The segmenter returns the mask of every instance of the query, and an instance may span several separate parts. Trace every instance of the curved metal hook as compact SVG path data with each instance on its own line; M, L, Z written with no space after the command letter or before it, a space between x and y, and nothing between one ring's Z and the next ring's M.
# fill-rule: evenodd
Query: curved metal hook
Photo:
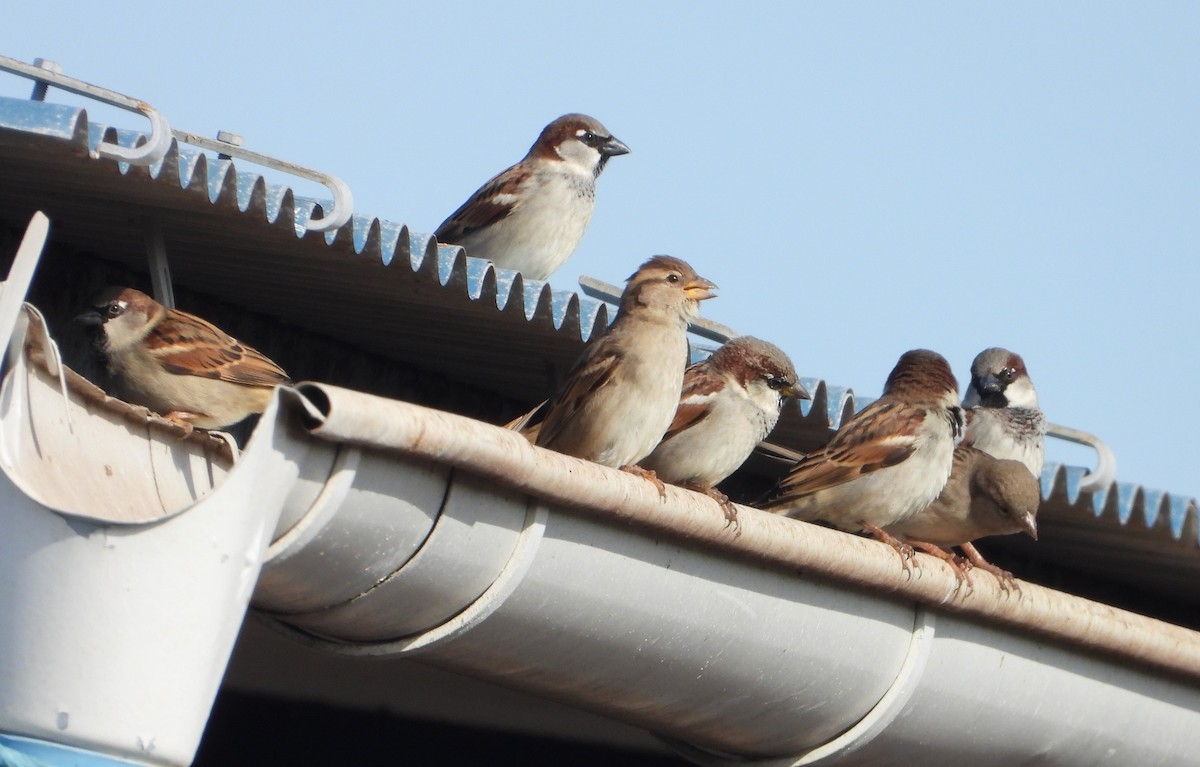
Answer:
M145 116L151 122L151 130L144 145L129 148L101 141L92 152L92 157L102 157L141 166L153 165L162 159L168 151L172 134L168 121L148 103L124 95L62 74L54 70L51 62L42 62L43 66L30 65L8 57L0 56L0 69L31 79L38 83L49 83L60 89Z
M1081 479L1080 488L1082 492L1094 493L1106 490L1115 481L1117 464L1115 455L1105 442L1090 433L1051 423L1047 425L1047 435L1071 442L1091 447L1097 454L1096 468L1091 470Z
M353 212L353 197L349 186L340 179L329 174L242 148L234 143L212 139L182 130L174 130L173 135L179 140L230 157L243 159L256 164L320 183L329 189L333 196L333 209L320 218L310 218L305 224L306 230L318 232L326 232L338 229L349 220Z

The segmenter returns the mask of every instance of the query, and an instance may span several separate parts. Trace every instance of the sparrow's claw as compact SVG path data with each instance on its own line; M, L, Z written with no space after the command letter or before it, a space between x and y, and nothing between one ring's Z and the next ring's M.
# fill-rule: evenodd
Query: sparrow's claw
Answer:
M960 546L967 558L974 567L990 573L998 580L1000 588L1006 592L1020 593L1020 587L1012 573L988 562L978 550L970 543L965 543Z
M665 501L666 497L666 486L657 476L653 470L649 470L635 464L620 466L620 470L643 478L653 483L656 487L661 498Z
M964 583L968 586L968 594L973 593L973 583L968 572L972 566L968 560L934 544L916 540L908 539L908 543L914 547L941 560L949 565L955 573L956 579L955 592L959 591Z
M908 573L913 569L919 569L919 564L915 558L914 547L898 539L879 527L865 521L859 521L858 525L863 529L882 542L892 547L897 552L901 559L903 570Z
M737 507L724 493L711 486L699 484L687 484L688 489L703 493L717 502L723 511L726 522L726 527L733 526L735 530L735 537L741 534Z
M186 439L191 436L195 428L191 420L197 416L195 414L184 411L171 411L163 416L163 418L183 428L184 432L180 439Z

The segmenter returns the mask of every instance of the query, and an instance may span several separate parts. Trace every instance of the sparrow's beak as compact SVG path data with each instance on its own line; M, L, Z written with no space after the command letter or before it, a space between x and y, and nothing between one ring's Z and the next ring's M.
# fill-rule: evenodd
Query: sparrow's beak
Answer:
M701 277L697 277L684 285L684 292L687 297L692 300L699 301L715 297L717 293L711 292L717 289L717 285L706 279Z
M983 395L992 394L998 394L1003 392L1004 387L1001 381L994 375L989 374L979 379L978 389Z
M104 319L98 311L93 310L88 312L83 313L75 317L74 321L86 326L100 326L104 324Z
M627 154L631 151L629 147L615 137L609 137L607 141L600 145L599 150L602 156L609 157Z
M810 394L804 386L797 381L795 384L781 391L784 396L804 400L811 400L812 398Z
M1036 520L1033 514L1026 514L1021 519L1022 530L1036 541L1038 537L1037 525Z

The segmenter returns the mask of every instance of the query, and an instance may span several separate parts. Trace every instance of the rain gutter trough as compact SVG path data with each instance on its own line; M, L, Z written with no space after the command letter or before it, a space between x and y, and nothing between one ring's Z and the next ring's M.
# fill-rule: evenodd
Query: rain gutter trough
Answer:
M2 394L4 535L0 553L13 585L0 604L0 732L11 749L30 741L84 749L141 764L186 765L194 753L248 600L277 629L313 647L356 656L406 657L593 711L650 730L700 764L906 764L970 759L973 765L1197 764L1194 733L1200 728L1200 634L1030 584L1011 594L980 573L968 592L941 563L922 556L920 569L906 574L893 551L875 542L742 507L736 527L704 496L668 487L665 499L645 480L531 446L517 434L462 417L318 383L281 390L233 467L207 447L152 427L153 417L117 419L67 385L34 310L25 308L14 332ZM157 489L152 514L116 508L141 480ZM87 502L63 490L56 466L73 465Z

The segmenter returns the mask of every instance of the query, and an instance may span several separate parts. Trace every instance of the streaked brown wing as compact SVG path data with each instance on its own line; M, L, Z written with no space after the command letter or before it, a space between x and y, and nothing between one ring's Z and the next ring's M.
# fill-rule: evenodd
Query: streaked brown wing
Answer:
M166 317L152 330L145 341L146 347L162 361L164 369L171 373L204 377L248 385L272 386L290 384L290 378L278 365L256 350L237 341L206 321L196 316L171 310Z
M660 441L665 442L702 420L712 409L712 400L709 398L701 400L694 400L687 402L681 402L677 409L671 425Z
M544 400L536 405L530 410L505 424L504 428L520 432L524 436L532 443L536 443L541 427L541 422L545 415L549 400Z
M924 411L917 409L904 409L894 404L878 400L856 416L822 449L810 454L798 462L780 482L775 499L785 496L803 496L842 484L855 478L902 462L914 452L916 431L924 419Z
M477 191L441 224L435 232L436 239L442 243L457 243L465 237L476 231L496 223L509 215L514 209L514 204L509 198L499 203L495 199L514 195L528 176L529 172L509 169L492 179Z
M702 420L712 409L715 397L721 390L725 382L714 373L709 360L705 360L689 367L685 373L680 401L673 420L661 441L665 442L676 435Z
M570 375L565 386L551 402L537 438L537 445L547 445L553 442L567 424L571 422L586 402L599 390L610 383L624 355L610 344L605 343L607 336L590 347Z

